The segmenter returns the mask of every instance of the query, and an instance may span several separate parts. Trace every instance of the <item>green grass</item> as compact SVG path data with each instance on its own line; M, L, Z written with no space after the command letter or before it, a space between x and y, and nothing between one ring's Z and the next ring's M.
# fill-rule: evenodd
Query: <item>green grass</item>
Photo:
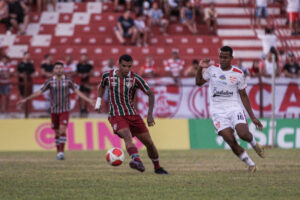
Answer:
M161 164L170 172L169 176L154 175L152 164L144 151L140 152L147 170L143 174L128 168L129 157L127 156L124 164L118 167L110 167L105 160L105 152L66 152L67 160L63 161L55 161L55 152L0 152L0 200L33 200L37 199L44 200L52 199L57 200L120 199L167 199L177 199L182 200L189 199L257 199L261 200L274 199L300 199L300 149L285 150L281 149L266 150L267 156L264 160L257 156L254 151L248 150L249 154L256 163L259 169L254 177L249 177L246 166L228 150L201 150L179 151L160 151Z

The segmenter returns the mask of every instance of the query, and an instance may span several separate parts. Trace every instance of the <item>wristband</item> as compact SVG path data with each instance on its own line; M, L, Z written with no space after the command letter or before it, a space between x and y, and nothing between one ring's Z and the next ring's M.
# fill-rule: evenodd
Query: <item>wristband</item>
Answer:
M101 103L101 97L97 97L96 104L95 105L95 109L100 109Z

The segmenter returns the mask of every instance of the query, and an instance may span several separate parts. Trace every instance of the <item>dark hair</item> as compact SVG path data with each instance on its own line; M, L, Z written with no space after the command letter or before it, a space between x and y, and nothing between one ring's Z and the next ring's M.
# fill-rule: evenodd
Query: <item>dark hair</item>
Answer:
M63 63L58 61L58 63L57 61L54 65L54 67L57 65L65 66L64 65Z
M45 56L44 54L44 59L46 59L50 57L51 55L50 54L46 54Z
M233 54L233 49L231 47L227 46L223 46L220 50L223 52L230 52L230 56L234 55Z
M192 64L199 64L199 61L196 59L195 58L192 62Z
M124 55L120 56L119 61L120 64L122 60L126 61L127 62L132 62L133 60L131 56L127 54L122 54Z
M275 56L275 60L277 63L278 59L278 54L276 49L273 45L270 49L270 53L274 55Z

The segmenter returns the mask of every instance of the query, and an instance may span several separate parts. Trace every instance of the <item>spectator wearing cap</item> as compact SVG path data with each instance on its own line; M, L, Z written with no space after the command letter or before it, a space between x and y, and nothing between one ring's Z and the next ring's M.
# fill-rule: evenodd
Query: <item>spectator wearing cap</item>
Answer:
M9 61L9 57L7 56L3 56L0 63L0 112L7 112L8 107L9 103L9 98L10 88L9 81L10 83L10 78L13 74L15 70ZM4 104L2 101L2 97L4 97Z
M159 76L159 72L157 67L152 57L152 55L151 57L150 55L146 57L145 64L140 68L139 73L142 77L149 78L153 78Z
M165 63L165 67L164 68L167 74L172 77L174 78L175 83L179 84L179 79L182 74L182 71L184 67L184 61L179 58L179 54L177 50L173 50L172 53L172 58L168 59Z
M149 23L151 33L152 31L152 27L156 25L160 26L162 28L160 29L163 34L163 35L167 35L167 29L169 22L168 20L163 18L164 16L163 12L162 11L158 6L158 3L156 2L154 2L151 9L150 10L148 14L149 16Z
M283 68L283 72L285 76L285 77L294 78L298 78L300 75L300 71L298 63L295 60L295 58L293 53L289 52L288 55L287 59L287 63L285 64Z
M195 58L192 62L192 66L191 64L186 70L185 69L184 76L189 77L194 77L196 75L199 65L199 61L196 59Z
M120 43L121 43L124 45L126 45L125 38L130 38L131 40L131 45L135 45L137 37L138 31L136 27L135 28L134 20L130 17L131 13L130 10L126 10L123 15L119 17L117 24L114 30L115 32L115 34Z

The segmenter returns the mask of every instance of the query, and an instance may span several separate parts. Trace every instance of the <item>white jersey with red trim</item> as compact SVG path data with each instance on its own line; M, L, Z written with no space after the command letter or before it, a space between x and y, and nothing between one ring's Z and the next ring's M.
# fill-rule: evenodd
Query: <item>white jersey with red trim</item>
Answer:
M247 85L243 73L238 67L234 66L229 70L225 71L221 69L218 65L212 65L203 73L203 78L207 81L209 81L209 85L210 107L210 114L216 113L220 113L233 110L242 108L240 101L240 96L238 90L246 89Z

